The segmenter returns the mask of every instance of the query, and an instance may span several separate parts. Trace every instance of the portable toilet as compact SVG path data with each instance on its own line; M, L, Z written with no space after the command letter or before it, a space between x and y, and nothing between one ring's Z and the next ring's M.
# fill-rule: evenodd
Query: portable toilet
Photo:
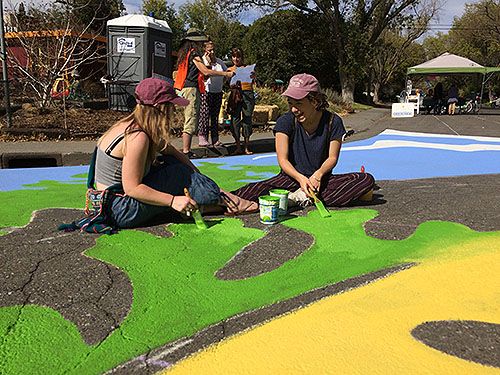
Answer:
M146 15L132 14L113 19L107 22L107 73L106 86L110 109L121 111L130 111L135 107L134 91L137 84L144 79L152 76L172 82L172 32L167 22Z

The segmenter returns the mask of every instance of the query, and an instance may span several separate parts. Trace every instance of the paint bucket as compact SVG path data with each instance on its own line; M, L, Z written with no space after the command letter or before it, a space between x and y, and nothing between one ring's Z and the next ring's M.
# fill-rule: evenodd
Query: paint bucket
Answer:
M280 198L279 205L279 211L277 215L282 216L286 215L288 206L288 199L289 191L284 189L274 189L269 191L269 195L271 196L275 196Z
M275 196L265 195L259 197L260 222L264 224L274 224L277 222L279 207L280 198Z

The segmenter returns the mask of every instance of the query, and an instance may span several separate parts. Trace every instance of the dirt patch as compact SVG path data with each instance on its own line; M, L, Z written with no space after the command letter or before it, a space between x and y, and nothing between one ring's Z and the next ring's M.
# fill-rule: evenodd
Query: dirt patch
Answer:
M40 142L54 140L80 140L85 141L96 140L111 126L130 113L106 109L84 108L83 104L75 105L60 105L49 108L41 108L26 103L13 108L12 117L12 126L8 128L5 114L0 119L0 142ZM174 125L172 131L172 137L181 137L184 120L183 109L177 109L174 116ZM267 132L271 129L269 125L254 127L254 132ZM231 135L229 126L220 129L220 135ZM105 108L105 104L94 103L96 107Z
M12 126L8 128L6 116L2 116L0 120L0 142L15 142L61 140L96 140L112 125L130 113L107 109L107 102L91 102L64 105L60 104L49 108L43 108L27 103L21 105L13 106L12 121ZM174 117L174 128L172 134L180 137L183 123L183 111L179 110Z

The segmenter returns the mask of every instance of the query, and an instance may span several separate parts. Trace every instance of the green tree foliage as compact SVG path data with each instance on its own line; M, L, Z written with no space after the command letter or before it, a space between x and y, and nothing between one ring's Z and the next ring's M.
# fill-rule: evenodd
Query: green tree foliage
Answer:
M439 32L434 36L430 36L426 38L422 44L425 52L425 58L428 60L437 57L446 52L452 53L453 49L453 43L448 34L446 34Z
M452 50L456 53L471 59L485 66L496 66L500 64L500 5L498 1L484 0L480 2L472 4L466 4L464 13L462 17L455 19L453 26L449 33L449 37L452 45Z
M449 52L464 57L468 58L484 66L500 66L500 2L497 0L483 0L479 2L471 4L466 4L464 12L461 17L456 17L452 27L448 34L444 34L438 33L436 36L427 38L423 44L428 59L436 57L445 52ZM478 91L481 83L478 78L469 76L459 77L446 77L445 86L452 81L460 87L463 94L467 94L471 91ZM486 84L491 96L493 91L499 91L500 85L499 74L494 74Z
M143 0L142 7L140 10L144 15L149 15L152 11L154 18L167 21L172 31L172 47L174 51L177 51L185 34L186 28L184 20L179 15L175 9L173 3L171 4L166 0Z
M233 17L230 13L226 12L219 2L214 0L193 0L185 3L179 9L180 16L189 27L193 27L205 32L216 45L217 55L224 57L229 56L230 48L241 45L243 37L249 29Z
M104 35L107 21L123 15L125 11L125 7L122 0L55 0L54 3L53 11L60 13L62 19L66 19L70 14L74 21L73 26L74 29L84 30L91 33Z
M339 85L338 76L331 72L338 69L335 51L324 42L329 39L329 31L316 16L304 14L294 9L287 10L279 10L254 22L244 40L243 46L247 54L247 60L257 63L257 68L259 81L271 84L276 79L280 79L286 82L295 74L306 72L315 75L321 82L324 87L330 87L338 89Z
M331 74L338 73L344 101L348 103L353 103L356 83L367 79L361 73L381 36L382 32L394 25L406 23L410 17L416 17L430 9L433 13L438 6L439 0L380 0L376 1L354 0L313 0L309 1L301 0L286 1L280 0L223 0L223 4L232 9L240 10L256 6L276 9L293 6L305 14L316 16L321 23L321 28L329 31L328 36L322 44L324 48L330 48L335 50L338 68L337 72L332 70ZM286 34L295 37L288 32L289 26L275 32Z

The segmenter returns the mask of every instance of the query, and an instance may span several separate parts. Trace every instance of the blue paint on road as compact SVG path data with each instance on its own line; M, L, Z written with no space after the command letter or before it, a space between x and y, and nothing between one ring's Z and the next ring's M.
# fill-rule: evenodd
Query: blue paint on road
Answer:
M345 173L360 170L361 165L378 180L409 179L454 176L500 173L500 138L414 133L387 130L373 138L344 144L342 148L339 162L333 173ZM54 180L72 183L84 183L86 180L74 179L74 175L88 172L88 166L72 167L13 169L0 170L0 191L27 189L23 185L37 183L42 180ZM274 166L278 164L275 152L270 154L248 155L193 160L195 165L200 166L206 163L224 164L219 169L238 169L238 167L247 165ZM272 173L259 174L247 172L248 179L241 182L260 180L262 176L271 177Z

